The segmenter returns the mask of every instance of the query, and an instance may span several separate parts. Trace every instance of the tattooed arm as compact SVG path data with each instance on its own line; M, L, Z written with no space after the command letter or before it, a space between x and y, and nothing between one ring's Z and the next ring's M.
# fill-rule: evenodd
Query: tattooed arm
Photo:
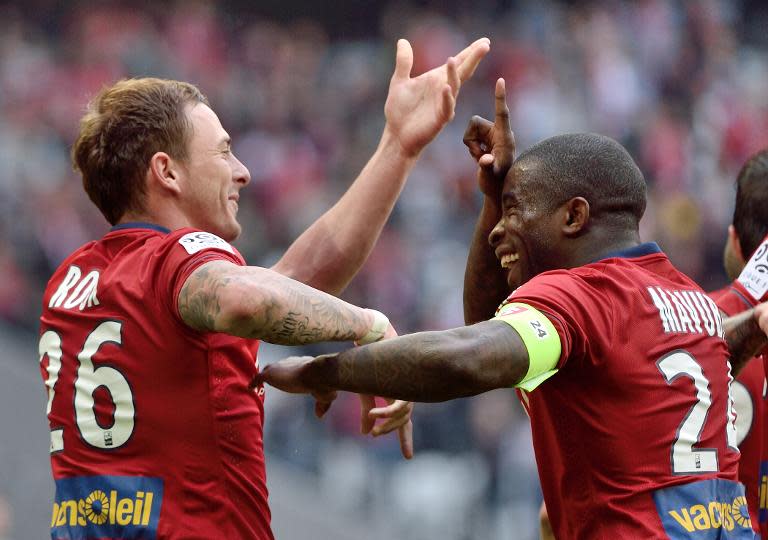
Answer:
M730 360L734 377L738 374L748 361L767 345L766 333L768 333L768 304L760 304L756 308L743 312L724 320L725 337L731 354Z
M257 338L271 343L293 345L325 341L349 341L362 339L372 327L375 312L358 307L265 268L240 266L224 261L213 261L200 266L187 279L178 296L178 310L184 322L193 329L200 331L221 332L248 338Z
M507 324L499 321L486 321L474 325L445 331L411 334L329 355L288 359L266 366L254 384L266 382L284 391L300 393L335 390L369 393L409 401L435 402L474 395L497 388L513 386L525 376L528 369L528 353L518 333Z

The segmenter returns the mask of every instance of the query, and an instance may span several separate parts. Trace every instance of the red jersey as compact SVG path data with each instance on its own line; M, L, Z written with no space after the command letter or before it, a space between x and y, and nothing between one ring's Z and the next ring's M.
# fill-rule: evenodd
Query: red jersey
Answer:
M178 294L188 276L203 263L220 259L244 266L244 260L236 250L215 235L190 229L170 231L149 224L117 225L99 241L85 245L66 259L50 279L44 295L39 352L43 377L49 393L48 416L51 432L51 460L56 489L50 531L53 539L118 538L184 539L241 538L272 539L262 443L263 389L248 391L248 384L257 371L257 342L223 334L195 332L183 323L177 309Z
M749 258L737 279L731 284L728 294L732 297L734 305L738 305L736 299L741 300L743 306L742 310L756 305L760 302L768 301L768 237L767 235ZM759 516L763 538L768 540L768 440L763 439L763 454L760 469L760 507ZM763 349L762 354L765 372L768 376L768 349ZM764 436L768 436L768 427L763 426Z
M509 300L531 305L550 317L563 344L558 373L530 393L520 392L531 419L534 446L544 496L556 538L573 539L753 539L743 486L737 482L738 450L729 390L731 378L721 319L714 303L694 282L674 268L656 244L643 244L581 267L542 273L514 291Z
M739 481L745 485L748 504L753 529L758 532L766 526L765 495L763 495L762 516L760 502L761 476L760 472L764 467L763 447L766 443L764 391L766 381L763 363L760 358L747 363L733 383L732 392L737 404L743 404L743 410L736 406L738 444L741 455L739 463ZM745 296L732 287L729 286L709 294L715 301L719 309L727 316L732 316L753 307Z

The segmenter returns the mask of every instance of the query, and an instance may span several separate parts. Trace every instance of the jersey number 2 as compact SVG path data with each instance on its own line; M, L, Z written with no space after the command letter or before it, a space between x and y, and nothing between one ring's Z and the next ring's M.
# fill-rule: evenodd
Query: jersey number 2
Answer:
M79 363L74 383L74 411L76 424L84 441L91 446L101 449L112 449L120 447L127 442L133 432L135 420L135 412L131 388L121 372L110 366L94 367L92 359L103 344L110 343L120 346L122 323L117 321L106 321L101 323L88 335L80 352L77 356ZM61 338L56 332L49 330L41 336L39 344L40 363L47 355L48 359L46 386L49 390L46 413L50 414L61 366L62 350ZM113 425L107 428L100 427L94 409L94 391L103 386L108 390L115 407ZM51 430L51 452L63 451L63 428Z
M716 448L693 448L699 441L712 401L709 383L700 365L689 352L678 350L662 358L657 364L667 383L671 384L679 377L684 376L693 380L696 394L696 401L678 428L675 440L672 447L672 469L674 474L693 474L715 472L719 470ZM732 398L729 383L726 430L727 443L730 448L737 449L737 438Z

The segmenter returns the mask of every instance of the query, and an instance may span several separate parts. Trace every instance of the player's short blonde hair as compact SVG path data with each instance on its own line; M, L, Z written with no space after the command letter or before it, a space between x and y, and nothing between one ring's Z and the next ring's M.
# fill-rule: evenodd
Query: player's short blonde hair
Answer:
M103 88L90 102L80 122L80 131L72 150L73 168L81 173L85 191L109 222L114 225L128 210L140 211L143 207L143 199L146 191L145 180L151 157L162 150L175 159L186 160L192 127L185 113L185 105L189 103L208 103L206 98L196 86L185 82L153 78L122 79L110 87Z

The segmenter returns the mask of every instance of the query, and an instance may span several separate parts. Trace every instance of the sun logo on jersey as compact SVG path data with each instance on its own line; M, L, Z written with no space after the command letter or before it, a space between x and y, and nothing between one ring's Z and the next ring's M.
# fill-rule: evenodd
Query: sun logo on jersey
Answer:
M99 525L103 524L107 521L109 513L109 501L105 493L99 489L89 494L85 501L85 512L86 516L91 522Z
M740 527L751 527L751 522L745 496L740 496L733 500L731 507L731 511L734 520Z

